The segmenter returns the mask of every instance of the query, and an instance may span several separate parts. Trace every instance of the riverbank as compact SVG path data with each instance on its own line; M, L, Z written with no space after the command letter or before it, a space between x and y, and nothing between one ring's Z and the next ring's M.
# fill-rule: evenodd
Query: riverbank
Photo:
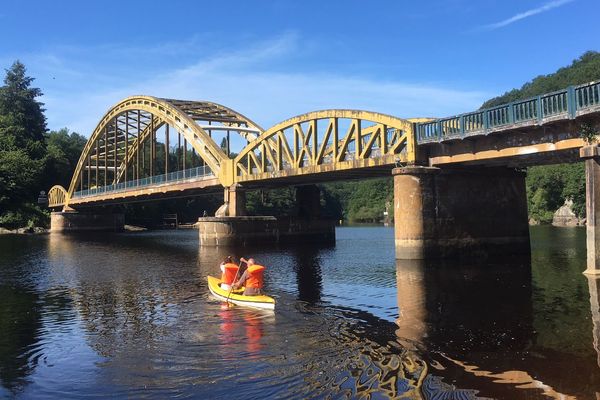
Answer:
M42 234L49 233L49 229L41 227L31 227L19 228L11 230L6 228L0 227L0 235L13 234Z

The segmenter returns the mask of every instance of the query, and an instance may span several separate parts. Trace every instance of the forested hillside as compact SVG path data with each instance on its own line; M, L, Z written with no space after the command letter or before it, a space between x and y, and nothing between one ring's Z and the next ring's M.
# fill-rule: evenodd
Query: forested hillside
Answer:
M585 170L582 163L529 167L526 181L527 187L529 216L540 223L551 223L554 212L568 199L573 201L573 211L580 217L585 217ZM539 76L523 85L520 89L514 89L501 96L489 100L482 104L482 108L490 107L516 100L523 99L564 88L570 85L575 85L600 80L600 53L590 50L574 61L570 66L562 68L551 74Z
M546 93L566 88L571 85L576 85L586 83L592 81L600 80L600 53L595 51L588 51L577 59L573 61L571 65L559 69L554 73L539 76L526 83L520 89L513 89L500 96L488 100L482 104L481 108L487 108L517 100L524 99Z

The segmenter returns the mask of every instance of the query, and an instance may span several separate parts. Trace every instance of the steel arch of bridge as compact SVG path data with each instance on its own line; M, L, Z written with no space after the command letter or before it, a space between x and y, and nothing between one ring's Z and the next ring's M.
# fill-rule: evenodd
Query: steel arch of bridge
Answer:
M196 120L214 121L238 133L247 140L254 140L263 130L260 126L236 111L215 103L203 101L189 101L170 99L164 99L148 96L133 96L120 101L107 112L100 121L85 146L76 167L67 192L67 200L72 197L82 178L82 172L86 164L89 166L92 153L96 156L95 163L99 162L98 142L104 140L105 147L111 139L114 152L125 149L123 156L118 160L114 154L110 156L118 161L119 165L113 165L114 173L113 183L117 183L121 178L140 147L137 143L142 143L165 124L173 128L185 139L220 180L227 181L232 174L227 169L231 167L230 159L225 153L212 139L205 128L196 123ZM125 123L126 129L130 127L129 112L144 113L145 121L141 126L138 118L136 135L133 141L129 142L128 133L119 128L118 118L125 114ZM110 126L113 137L106 136ZM105 160L109 150L105 149ZM211 128L218 129L219 125ZM124 141L128 144L123 146Z
M415 147L412 122L384 114L358 110L331 109L306 113L284 121L270 128L254 141L249 143L234 160L235 183L241 183L249 181L264 180L298 175L313 174L343 170L372 167L400 162L415 162ZM343 121L344 128L339 129Z
M68 193L63 187L59 185L54 185L48 192L48 202L50 207L57 205L62 205L68 203Z

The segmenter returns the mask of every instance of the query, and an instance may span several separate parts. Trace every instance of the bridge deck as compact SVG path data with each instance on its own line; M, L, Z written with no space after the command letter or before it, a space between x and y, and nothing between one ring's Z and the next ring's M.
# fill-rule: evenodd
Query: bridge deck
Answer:
M177 197L186 192L186 195L194 195L196 190L218 189L222 188L218 179L213 175L207 167L198 167L192 169L131 181L125 182L115 185L110 185L82 191L75 192L73 197L69 200L69 205L78 206L94 205L98 203L109 204L107 203L117 202L121 203L151 200L162 197Z

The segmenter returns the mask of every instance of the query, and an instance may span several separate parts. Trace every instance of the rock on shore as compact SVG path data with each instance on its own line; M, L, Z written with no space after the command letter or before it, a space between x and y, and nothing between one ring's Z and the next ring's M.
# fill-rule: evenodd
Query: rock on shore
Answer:
M573 201L567 199L564 205L559 208L554 214L552 224L554 226L571 227L576 226L580 226L585 225L585 218L578 218L572 210Z
M0 235L5 234L41 234L49 232L49 230L45 228L39 227L23 228L19 228L11 230L6 228L0 227Z

